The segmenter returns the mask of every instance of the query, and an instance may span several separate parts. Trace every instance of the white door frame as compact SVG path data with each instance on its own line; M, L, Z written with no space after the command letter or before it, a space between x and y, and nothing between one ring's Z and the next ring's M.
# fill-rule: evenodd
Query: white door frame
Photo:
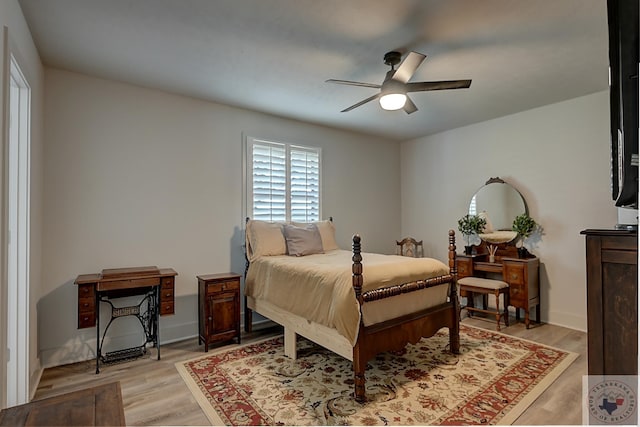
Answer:
M8 31L5 26L4 32L5 48L4 69L5 73L4 90L5 122L3 150L3 218L2 225L4 238L2 264L3 268L2 282L3 290L0 294L7 298L2 303L3 312L6 313L2 323L4 327L3 353L5 362L2 389L4 397L2 402L3 406L12 406L28 402L30 395L29 353L30 311L29 271L30 246L30 125L31 95L30 87L16 57L9 47L8 38Z

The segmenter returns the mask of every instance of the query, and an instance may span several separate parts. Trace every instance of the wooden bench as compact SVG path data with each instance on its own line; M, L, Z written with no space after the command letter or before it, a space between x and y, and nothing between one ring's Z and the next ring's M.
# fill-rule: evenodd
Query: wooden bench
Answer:
M497 331L500 331L500 318L504 317L505 326L509 326L508 321L509 289L509 285L505 281L473 277L465 277L458 280L459 289L466 292L467 296L467 304L465 307L470 318L474 312L479 312L494 315L497 323ZM496 307L495 311L487 308L484 298L492 293L496 299ZM474 294L479 294L483 295L484 308L476 308L474 305ZM500 294L502 294L504 299L504 311L500 311Z
M30 402L25 404L4 409L0 413L0 426L126 426L120 383L114 382L106 384Z

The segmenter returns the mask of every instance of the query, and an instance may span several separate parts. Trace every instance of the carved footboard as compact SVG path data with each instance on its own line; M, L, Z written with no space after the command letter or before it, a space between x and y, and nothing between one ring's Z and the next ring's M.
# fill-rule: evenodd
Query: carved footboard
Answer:
M408 343L416 344L422 337L430 337L443 327L448 327L450 336L450 350L454 353L459 353L459 306L456 282L457 273L455 263L456 252L455 239L455 231L449 230L449 239L448 256L450 273L447 275L378 289L362 293L363 278L362 273L361 239L359 235L353 236L352 282L356 298L360 304L361 318L358 339L353 349L353 361L355 388L354 395L358 402L366 401L365 390L365 371L367 362L377 354L381 352L402 349ZM375 301L440 285L449 283L448 301L442 304L380 323L364 327L362 312L362 306L368 302Z

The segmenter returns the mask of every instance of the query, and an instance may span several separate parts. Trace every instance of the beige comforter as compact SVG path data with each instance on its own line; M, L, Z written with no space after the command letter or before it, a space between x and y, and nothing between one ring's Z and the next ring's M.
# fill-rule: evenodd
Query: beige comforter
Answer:
M352 252L344 250L335 250L322 254L295 257L283 255L277 256L263 256L252 261L246 279L245 294L256 299L265 300L287 311L310 320L335 329L354 345L357 339L360 319L360 310L352 286ZM363 292L379 288L449 274L449 268L440 261L429 258L415 258L367 253L362 253L363 275Z

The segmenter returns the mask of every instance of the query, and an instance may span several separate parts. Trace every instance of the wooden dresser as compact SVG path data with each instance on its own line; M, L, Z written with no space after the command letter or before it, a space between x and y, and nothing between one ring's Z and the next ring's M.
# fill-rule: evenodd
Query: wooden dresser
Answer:
M637 231L589 229L581 232L586 238L586 253L588 345L588 375L638 375L638 272L637 268L638 254Z
M516 319L520 320L520 309L524 310L524 319L526 327L529 328L530 322L530 308L535 306L536 314L535 321L540 322L539 262L537 257L529 255L525 258L518 258L516 248L508 245L500 245L495 257L495 262L489 262L489 255L486 249L485 242L477 248L478 254L470 255L458 254L456 259L458 274L458 279L465 277L497 278L509 284L509 305L516 308Z

